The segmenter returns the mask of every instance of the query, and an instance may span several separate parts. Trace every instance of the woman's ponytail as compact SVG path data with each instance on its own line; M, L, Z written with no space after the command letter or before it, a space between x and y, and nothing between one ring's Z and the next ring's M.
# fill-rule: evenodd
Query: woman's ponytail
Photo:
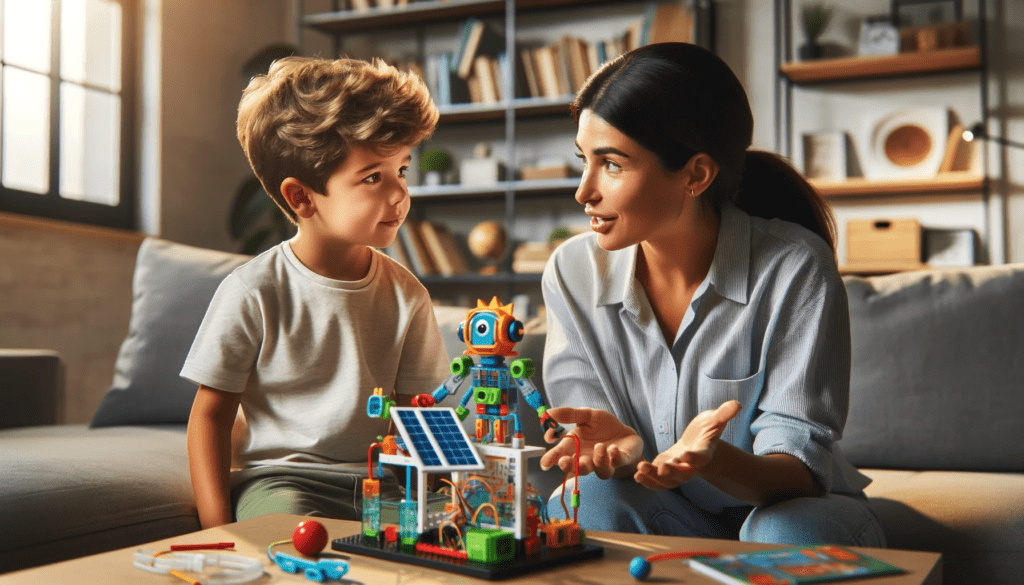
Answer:
M770 219L776 218L798 224L819 235L835 253L836 249L836 223L830 207L812 185L782 157L770 152L758 150L747 150L742 180L735 202L736 206L750 215Z

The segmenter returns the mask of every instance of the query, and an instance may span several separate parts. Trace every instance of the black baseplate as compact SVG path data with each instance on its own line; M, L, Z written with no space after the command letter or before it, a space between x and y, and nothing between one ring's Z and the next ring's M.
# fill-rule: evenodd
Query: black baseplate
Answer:
M366 556L439 570L490 580L506 579L570 563L603 556L603 547L586 543L558 548L541 547L541 552L531 555L526 555L521 541L517 541L515 557L503 563L489 564L418 551L414 547L402 546L397 543L386 543L382 539L365 537L361 534L332 540L332 549L351 554Z

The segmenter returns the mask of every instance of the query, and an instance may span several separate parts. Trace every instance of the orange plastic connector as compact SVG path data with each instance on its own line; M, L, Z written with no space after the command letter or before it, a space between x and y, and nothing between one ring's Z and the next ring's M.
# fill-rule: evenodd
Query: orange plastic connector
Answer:
M363 479L363 494L364 498L375 497L380 495L380 482L376 479Z
M559 548L579 544L580 536L580 531L579 526L576 522L569 520L557 520L540 527L541 532L545 534L546 539L546 543L549 548Z
M397 454L398 450L397 443L393 435L385 436L381 442L381 449L383 453L389 455L393 455Z

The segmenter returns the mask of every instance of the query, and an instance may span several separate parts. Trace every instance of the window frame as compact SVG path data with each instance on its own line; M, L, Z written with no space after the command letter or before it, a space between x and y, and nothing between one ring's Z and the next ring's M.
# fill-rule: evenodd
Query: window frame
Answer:
M61 0L50 0L52 8L51 21L51 58L49 78L50 82L49 188L47 193L40 194L7 187L0 183L0 211L113 228L136 230L138 226L136 167L139 140L136 119L138 79L139 0L111 0L120 4L122 16L121 28L120 121L119 154L119 201L117 206L60 197L61 69ZM0 109L0 126L3 119Z

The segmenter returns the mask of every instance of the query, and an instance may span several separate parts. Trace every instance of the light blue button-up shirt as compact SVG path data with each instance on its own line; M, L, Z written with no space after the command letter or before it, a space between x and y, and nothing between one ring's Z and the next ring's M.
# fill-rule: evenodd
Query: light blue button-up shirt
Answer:
M735 398L742 410L727 426L722 439L757 455L787 453L803 461L826 492L857 493L871 481L845 461L837 446L847 417L850 368L850 335L847 296L831 250L820 237L793 223L752 217L732 205L723 207L718 241L710 271L697 289L671 346L667 344L643 288L634 277L637 246L610 252L598 247L596 234L579 235L560 246L547 265L542 282L549 324L542 371L547 394L552 405L605 409L636 430L644 443L644 457L649 461L676 442L695 415ZM698 478L680 487L693 502L713 512L742 503Z

